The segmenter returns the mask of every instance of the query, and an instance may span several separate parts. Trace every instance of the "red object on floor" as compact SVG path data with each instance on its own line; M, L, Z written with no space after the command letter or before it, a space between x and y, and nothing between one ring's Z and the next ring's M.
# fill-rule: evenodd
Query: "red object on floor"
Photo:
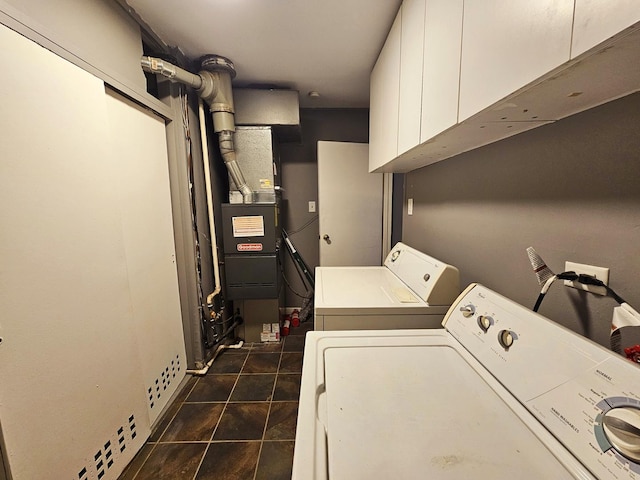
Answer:
M282 336L288 336L290 332L290 323L291 323L289 319L286 319L283 323L282 330L281 328Z
M299 312L296 308L292 313L291 318L291 323L294 327L298 327L300 325Z

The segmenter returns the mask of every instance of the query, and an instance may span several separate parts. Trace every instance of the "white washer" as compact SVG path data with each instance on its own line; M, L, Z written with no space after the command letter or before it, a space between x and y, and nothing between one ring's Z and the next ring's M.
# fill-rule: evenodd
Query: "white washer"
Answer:
M343 479L451 479L476 478L532 480L547 479L640 479L640 367L478 284L469 286L452 306L443 322L445 329L309 332L306 340L292 478L296 480Z
M458 269L399 242L391 251L382 266L356 267L317 267L315 273L314 330L344 330L422 328L438 328L451 303L460 292Z

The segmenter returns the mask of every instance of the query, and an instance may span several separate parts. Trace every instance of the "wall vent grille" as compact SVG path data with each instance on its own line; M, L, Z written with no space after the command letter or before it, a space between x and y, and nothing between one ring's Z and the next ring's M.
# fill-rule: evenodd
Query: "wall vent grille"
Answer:
M157 401L161 398L177 375L182 369L180 362L179 355L176 355L160 373L160 374L154 381L152 385L147 388L147 392L149 404L149 408L152 409L155 407Z
M92 456L78 472L77 476L73 480L106 480L106 478L117 478L116 474L108 475L114 466L118 461L119 456L126 450L128 444L137 437L135 417L132 413L128 418L126 423L118 428L112 438L107 439L95 452Z

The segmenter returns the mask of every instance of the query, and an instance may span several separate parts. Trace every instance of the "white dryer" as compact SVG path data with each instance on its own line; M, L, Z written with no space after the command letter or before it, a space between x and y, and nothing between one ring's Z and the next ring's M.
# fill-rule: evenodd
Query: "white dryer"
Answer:
M460 292L458 269L400 242L394 247L386 258L383 266L351 267L317 267L315 271L314 330L359 330L382 329L438 328L450 305Z

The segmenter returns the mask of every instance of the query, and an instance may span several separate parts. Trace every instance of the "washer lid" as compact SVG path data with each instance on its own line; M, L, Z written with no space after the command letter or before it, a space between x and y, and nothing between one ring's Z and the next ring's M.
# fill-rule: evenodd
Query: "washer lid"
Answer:
M509 406L468 363L457 350L446 345L415 345L408 347L354 342L352 347L324 348L324 377L326 392L318 403L325 412L318 412L319 418L324 418L327 435L329 479L381 478L422 479L426 478L449 479L474 478L509 479L574 478L548 448L561 454L566 451L557 443L547 447L532 433L530 419L518 417L512 409L523 410L519 404Z

